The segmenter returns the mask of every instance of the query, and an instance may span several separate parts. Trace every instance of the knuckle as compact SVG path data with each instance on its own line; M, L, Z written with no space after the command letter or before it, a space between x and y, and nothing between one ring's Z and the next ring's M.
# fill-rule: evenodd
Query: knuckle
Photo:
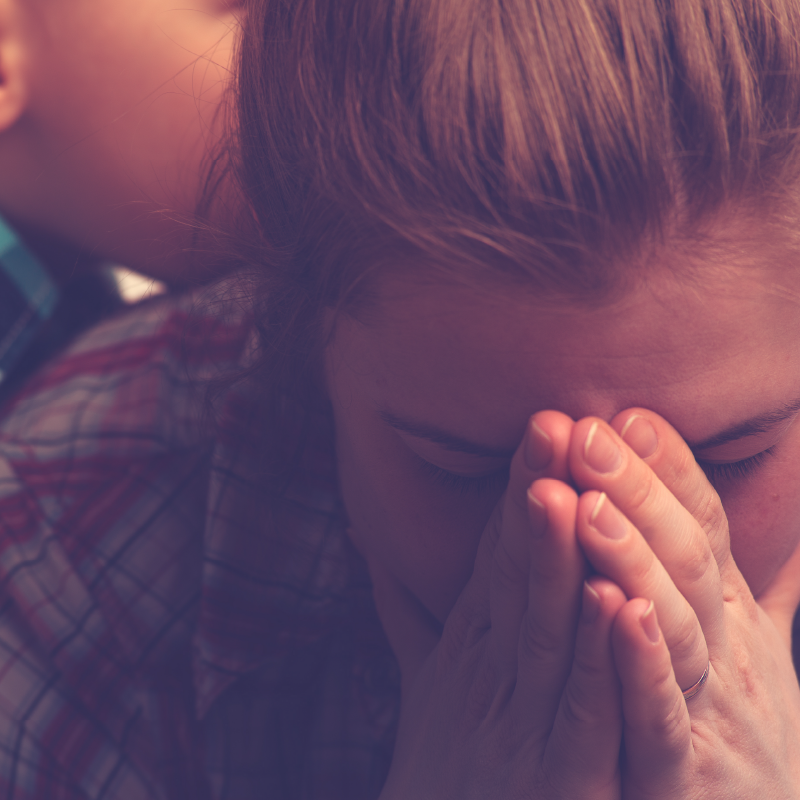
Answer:
M598 722L597 714L593 710L591 693L587 685L571 680L569 680L563 691L560 706L560 711L567 726L574 729L579 729L592 726Z
M521 557L516 557L510 552L506 538L501 536L495 548L495 554L492 578L498 588L509 590L517 589L521 585L527 585L527 574Z
M684 735L684 702L682 696L674 690L674 679L669 675L662 678L661 685L657 686L657 692L668 691L672 698L662 714L655 715L649 722L650 733L668 750L674 748L679 749Z
M678 628L678 632L670 636L668 643L670 653L674 662L690 660L698 660L696 655L700 652L706 653L703 659L707 658L707 650L704 636L697 620L693 613L689 613L686 618Z
M573 658L573 675L580 685L596 687L605 684L607 666L604 665L590 654L580 648L576 648ZM570 685L575 681L570 680Z
M735 669L736 681L742 696L751 701L763 697L765 690L763 684L763 668L756 664L751 647L744 643L734 643L731 647Z
M599 722L600 718L596 710L596 698L608 690L608 666L600 662L589 653L576 647L573 658L573 664L569 679L564 688L560 707L565 722L570 726L588 726Z
M696 472L698 466L694 455L682 439L677 447L667 449L667 472L671 481L683 483L692 482L696 481Z
M625 716L628 724L649 739L660 742L666 751L674 747L679 748L684 736L685 716L684 701L682 695L677 691L674 675L668 665L662 665L653 675L646 693L650 699L663 698L664 702L644 705L637 703L626 705Z
M695 547L691 547L691 552L686 553L686 558L681 560L681 578L683 582L692 585L701 585L705 584L710 576L715 577L717 572L717 565L712 553L705 545L699 550Z
M727 536L727 517L724 511L721 500L716 491L704 491L696 503L694 509L689 509L692 516L709 536L718 536L721 531Z
M478 641L482 639L489 626L477 624L476 616L470 608L464 603L457 603L447 618L439 645L440 663L444 665L449 665L460 662L464 657L465 653L473 649Z
M711 490L705 492L690 512L706 535L716 567L721 571L727 567L730 557L730 540L727 516L723 508L721 500L715 491Z
M647 512L651 504L658 485L656 475L648 468L641 471L641 473L627 490L624 503L624 513L630 518L635 518Z
M519 647L521 652L534 662L548 662L558 658L564 645L563 632L549 629L529 611L525 616L521 627Z
M721 592L723 601L731 607L736 606L738 614L743 614L745 619L754 627L760 625L761 615L763 612L758 602L754 598L748 584L743 580L733 582L726 582Z

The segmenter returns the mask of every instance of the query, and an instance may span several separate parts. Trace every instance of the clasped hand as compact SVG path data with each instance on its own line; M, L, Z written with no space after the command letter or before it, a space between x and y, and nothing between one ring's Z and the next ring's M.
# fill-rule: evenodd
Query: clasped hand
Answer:
M436 640L408 615L383 620L391 641L404 640L398 653L403 677L402 713L392 768L382 798L386 800L552 800L650 800L800 798L800 694L786 638L751 593L730 553L727 519L718 496L677 432L656 413L633 408L608 423L592 417L575 423L563 414L546 410L534 416L513 459L508 487L481 539L473 573ZM708 682L688 701L681 692L696 683L708 665Z

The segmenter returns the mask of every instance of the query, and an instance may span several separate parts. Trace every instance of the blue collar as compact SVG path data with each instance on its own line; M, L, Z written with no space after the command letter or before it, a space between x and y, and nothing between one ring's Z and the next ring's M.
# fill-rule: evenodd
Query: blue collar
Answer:
M58 289L37 257L24 245L6 222L0 216L0 386L4 382L24 354L40 329L53 313L59 297Z

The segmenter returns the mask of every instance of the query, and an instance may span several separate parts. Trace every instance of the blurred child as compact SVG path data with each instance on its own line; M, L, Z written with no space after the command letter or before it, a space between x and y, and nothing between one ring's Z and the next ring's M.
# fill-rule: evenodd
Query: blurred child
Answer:
M0 432L0 586L0 786L12 798L206 798L634 800L792 798L800 792L800 689L791 659L792 620L800 599L800 242L800 8L794 0L439 0L388 3L377 0L254 0L247 9L238 79L237 175L261 237L241 243L245 273L199 295L163 299L94 328L33 380L9 407Z
M64 339L70 331L97 318L113 299L101 279L86 276L108 259L173 282L208 279L196 257L189 272L187 256L192 244L194 212L199 208L206 163L213 159L224 115L221 102L229 79L229 64L235 36L234 4L223 0L198 0L178 4L161 0L110 3L93 0L5 0L0 7L0 216L5 218L0 259L0 368L4 379L40 333L43 322L56 312L48 337ZM59 287L78 279L58 304Z

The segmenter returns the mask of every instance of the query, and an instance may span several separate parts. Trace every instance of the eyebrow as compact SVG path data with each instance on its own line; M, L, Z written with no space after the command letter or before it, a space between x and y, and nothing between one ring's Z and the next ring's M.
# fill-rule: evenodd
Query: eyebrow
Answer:
M479 457L510 460L516 448L511 450L492 447L480 444L450 433L438 427L415 421L404 419L386 410L379 410L378 414L385 423L397 430L417 438L423 439L443 447L449 451L467 454Z
M698 443L686 442L692 450L704 450L744 438L768 432L777 425L789 420L800 412L800 397L778 409L753 417L735 425Z

